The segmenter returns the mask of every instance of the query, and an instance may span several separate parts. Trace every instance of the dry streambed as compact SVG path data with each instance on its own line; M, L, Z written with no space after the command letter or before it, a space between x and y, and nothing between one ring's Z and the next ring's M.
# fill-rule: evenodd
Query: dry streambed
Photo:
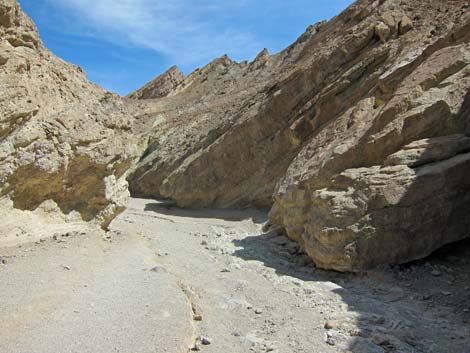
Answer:
M262 230L266 215L257 211L182 210L167 204L149 200L133 199L128 210L115 220L107 237L95 234L65 237L58 233L54 238L35 244L0 249L0 289L3 295L0 310L0 352L25 352L113 352L128 353L201 351L206 352L297 352L320 353L349 351L358 353L381 352L470 353L470 243L466 242L444 249L426 261L362 274L343 274L318 270L298 249L297 245L272 230Z

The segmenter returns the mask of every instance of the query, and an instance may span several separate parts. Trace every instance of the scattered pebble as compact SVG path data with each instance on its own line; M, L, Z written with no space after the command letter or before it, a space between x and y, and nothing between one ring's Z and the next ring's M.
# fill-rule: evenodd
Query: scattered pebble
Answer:
M441 272L437 270L433 270L431 273L431 275L435 276L436 277L441 276L442 274Z
M328 331L326 334L326 340L325 340L328 345L334 346L336 343L336 339L337 333L334 331Z
M156 266L154 267L153 267L150 271L161 274L168 273L168 271L162 266Z
M66 270L71 270L71 267L67 265L62 265L62 267Z
M404 298L405 298L405 294L403 290L399 287L392 287L387 295L385 295L384 300L385 302L390 303L398 301Z
M324 328L329 330L333 329L337 329L341 324L343 320L329 320L325 322Z
M200 337L200 342L204 345L209 345L213 342L212 341L210 338L203 336Z
M191 351L201 351L201 347L197 344L195 344L191 349Z
M255 309L254 313L255 311L255 314L261 314L264 312L260 309Z

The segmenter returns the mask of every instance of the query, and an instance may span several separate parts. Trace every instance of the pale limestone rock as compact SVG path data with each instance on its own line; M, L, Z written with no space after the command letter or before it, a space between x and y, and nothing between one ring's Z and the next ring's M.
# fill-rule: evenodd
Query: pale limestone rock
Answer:
M15 208L22 210L35 210L47 200L53 200L64 214L78 212L84 221L97 220L104 228L116 214L124 209L125 199L128 195L127 188L123 186L124 174L131 163L140 153L137 138L131 131L131 115L118 96L107 92L88 82L82 70L59 59L45 49L32 22L21 10L15 0L0 0L0 88L0 181L0 195L11 199ZM109 180L122 180L119 182L109 182Z

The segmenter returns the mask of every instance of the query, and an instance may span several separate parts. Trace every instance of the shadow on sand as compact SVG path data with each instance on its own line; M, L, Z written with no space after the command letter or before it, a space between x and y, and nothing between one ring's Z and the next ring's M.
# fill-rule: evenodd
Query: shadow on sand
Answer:
M144 210L148 212L154 212L162 215L166 215L178 217L203 218L221 219L227 221L233 221L233 222L251 219L256 224L264 224L267 220L267 212L262 210L250 209L243 210L229 209L202 209L180 208L173 202L168 200L159 200L156 202L146 204Z
M324 332L332 335L331 341L346 352L359 353L418 353L431 352L448 353L455 352L470 353L468 338L464 341L461 323L470 322L470 316L461 310L461 302L469 302L470 297L464 289L464 284L469 281L470 267L470 239L448 245L423 260L404 265L385 267L372 271L357 273L341 273L316 269L314 265L305 261L305 255L300 252L294 243L285 237L267 233L233 241L239 249L232 254L246 261L258 261L271 268L280 276L289 276L304 282L296 283L300 287L323 288L331 292L330 299L336 295L341 297L341 301L347 305L347 311L343 313L337 308L327 309L331 313L329 319L337 320L337 325ZM457 279L451 275L445 274L437 279L432 274L433 270L444 268L465 274ZM450 326L442 323L447 321L460 323L458 333ZM316 294L308 294L310 300L315 301ZM442 282L450 282L450 286L444 287Z

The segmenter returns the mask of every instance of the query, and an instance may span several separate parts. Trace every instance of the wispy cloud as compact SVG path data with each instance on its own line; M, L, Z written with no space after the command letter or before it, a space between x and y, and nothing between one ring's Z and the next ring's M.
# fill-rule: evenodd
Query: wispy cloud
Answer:
M123 46L132 46L151 49L166 57L171 62L175 62L188 67L198 63L208 61L213 58L227 52L236 59L250 58L262 47L255 34L235 28L230 26L230 17L232 12L238 10L253 0L221 1L202 0L198 1L187 0L47 0L48 3L61 11L65 16L64 29L72 31L77 35L100 37Z

